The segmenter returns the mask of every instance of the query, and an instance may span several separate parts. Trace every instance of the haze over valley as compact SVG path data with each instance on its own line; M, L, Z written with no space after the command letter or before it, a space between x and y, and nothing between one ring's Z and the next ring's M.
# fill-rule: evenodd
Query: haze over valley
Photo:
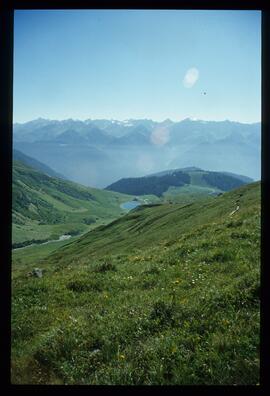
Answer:
M14 123L14 147L26 154L44 163L63 176L76 182L92 187L104 188L121 178L130 177L137 177L165 170L193 166L212 171L226 171L244 175L256 180L260 179L261 123L246 124L229 121L207 121L187 119L177 122L173 122L168 119L162 122L156 122L148 119L119 121L113 120L91 120L81 121L69 119L63 121L38 119L24 124Z

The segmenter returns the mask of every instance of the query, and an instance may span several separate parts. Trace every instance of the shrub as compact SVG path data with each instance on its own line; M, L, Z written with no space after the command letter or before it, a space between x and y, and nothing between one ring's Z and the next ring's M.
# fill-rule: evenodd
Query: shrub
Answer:
M105 262L101 264L95 268L95 272L103 273L109 271L116 271L116 266L110 262Z
M231 238L236 239L245 239L249 238L249 233L245 232L232 232L231 234Z
M238 220L234 221L230 221L229 224L228 222L226 226L229 228L234 227L238 227L242 225L243 223L243 221L241 220Z
M215 262L222 263L222 262L226 262L232 259L231 253L230 255L227 251L222 251L218 250L213 253L210 254L205 257L204 260L205 262L210 264Z
M154 305L149 317L152 320L157 320L158 323L162 325L171 324L174 322L174 307L170 304L166 303L162 301L157 301Z
M92 217L86 217L88 218L84 218L83 221L85 224L89 225L95 223L96 223L96 219Z
M141 288L142 286L142 289L149 289L155 287L157 283L155 280L147 280L143 281Z
M66 287L69 289L69 290L80 293L94 290L95 291L102 291L102 289L101 284L96 282L83 280L76 280L69 282Z
M160 270L156 267L153 266L143 272L145 274L159 274L160 272Z

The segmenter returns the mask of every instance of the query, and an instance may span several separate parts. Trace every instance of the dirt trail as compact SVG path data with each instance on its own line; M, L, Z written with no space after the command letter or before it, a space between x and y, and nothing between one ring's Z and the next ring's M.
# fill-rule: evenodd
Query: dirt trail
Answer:
M234 210L228 215L231 216L240 209L239 205L238 205L235 210Z
M59 237L59 239L55 240L50 240L40 243L34 243L20 247L11 249L13 250L13 251L26 248L34 246L43 245L53 242L58 242L68 239L72 237L71 235L64 234Z

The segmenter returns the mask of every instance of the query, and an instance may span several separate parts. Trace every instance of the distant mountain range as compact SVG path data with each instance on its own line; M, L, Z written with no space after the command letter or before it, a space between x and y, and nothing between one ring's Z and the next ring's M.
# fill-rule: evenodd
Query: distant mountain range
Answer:
M135 195L154 194L160 197L172 187L177 187L180 195L181 193L181 187L185 187L185 192L187 191L186 187L189 186L192 192L195 186L205 189L205 193L213 193L228 191L238 187L244 184L250 183L254 180L250 178L226 172L215 172L207 171L194 167L189 167L181 169L169 170L146 176L137 178L124 178L106 187L107 190Z
M63 121L40 119L21 124L14 123L14 148L52 168L56 172L71 180L90 186L102 188L111 184L122 178L133 177L141 177L145 175L175 168L181 168L193 166L214 171L225 171L248 176L255 180L260 179L261 131L261 123L247 124L229 121L218 122L186 119L179 122L174 122L168 119L162 122L157 122L147 119L118 121L114 120L90 120L82 121L69 119Z

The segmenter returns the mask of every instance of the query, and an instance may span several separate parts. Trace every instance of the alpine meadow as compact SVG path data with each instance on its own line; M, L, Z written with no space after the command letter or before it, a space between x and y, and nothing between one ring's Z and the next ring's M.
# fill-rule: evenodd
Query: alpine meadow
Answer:
M259 11L203 10L16 10L14 22L14 85L12 191L12 291L11 314L11 384L39 385L260 385L261 176L260 29L261 15Z

